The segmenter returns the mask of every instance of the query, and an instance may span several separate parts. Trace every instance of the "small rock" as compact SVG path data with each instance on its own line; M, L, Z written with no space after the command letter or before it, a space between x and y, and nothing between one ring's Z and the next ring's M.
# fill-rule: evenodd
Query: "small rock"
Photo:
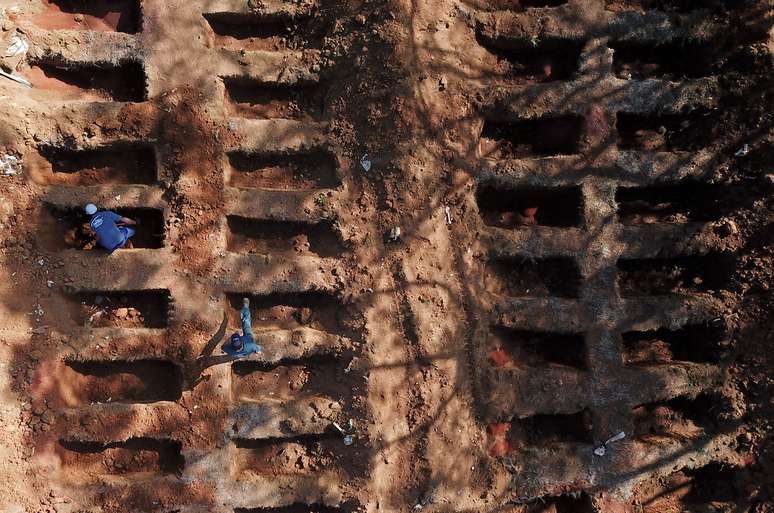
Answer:
M84 21L84 16L81 14L79 13L74 15L74 20L78 23L80 23Z

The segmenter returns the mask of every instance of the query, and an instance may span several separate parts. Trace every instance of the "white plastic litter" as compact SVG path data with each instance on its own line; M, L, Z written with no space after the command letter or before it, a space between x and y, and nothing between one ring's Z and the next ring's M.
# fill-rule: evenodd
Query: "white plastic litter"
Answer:
M353 445L354 439L353 435L347 435L343 437L343 443L347 446Z
M444 212L445 216L446 224L449 225L452 223L452 219L451 215L450 208L449 206L444 206Z
M28 81L22 77L8 73L1 69L0 70L0 76L2 76L28 87L32 87L32 84Z
M6 154L0 156L0 172L5 176L12 176L18 173L21 167L21 163L19 159L15 156Z
M735 157L742 157L748 154L749 152L749 144L745 143L740 149L735 152Z
M594 449L593 452L596 456L604 456L606 453L606 446L614 442L621 440L625 437L625 433L622 431L607 440L601 445Z
M366 172L370 171L372 164L369 156L367 153L362 156L360 160L360 164L362 167Z
M29 48L28 42L17 34L10 39L10 43L6 51L4 56L8 58L26 54Z

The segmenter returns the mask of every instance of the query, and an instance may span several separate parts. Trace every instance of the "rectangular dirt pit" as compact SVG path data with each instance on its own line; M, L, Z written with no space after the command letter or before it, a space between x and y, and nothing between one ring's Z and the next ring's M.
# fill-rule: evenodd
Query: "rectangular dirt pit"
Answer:
M235 77L227 77L223 79L225 87L226 101L228 111L231 116L252 119L288 119L312 121L321 118L325 109L326 88L320 84L296 84L292 85L278 84L267 84L253 80Z
M105 251L98 244L89 224L90 218L83 210L81 206L64 207L56 205L47 204L40 225L39 241L43 248L53 251L68 249ZM162 210L151 208L133 208L118 208L113 211L120 215L140 222L139 226L133 226L135 233L130 240L133 249L158 249L163 247L165 235L164 215Z
M39 152L50 164L50 169L45 178L46 183L58 185L85 186L107 184L154 184L157 179L156 155L153 146L140 143L125 143L121 142L98 148L85 150L73 150L49 146L40 148Z
M108 443L81 441L60 440L57 450L64 470L70 474L107 475L180 474L185 464L181 451L181 443L173 440L146 438L130 438L125 441Z
M227 216L228 233L227 238L227 251L242 253L268 254L281 253L313 254L320 257L336 257L342 254L343 248L339 238L331 223L325 221L314 224L286 221L259 220L235 216Z
M736 9L745 5L746 0L724 0L720 2L713 0L605 0L605 10L616 12L632 11L643 13L650 11L661 11L675 13L687 13L694 10L705 9L716 9L721 5L726 9Z
M141 290L139 291L102 291L80 292L72 296L76 310L71 317L76 320L78 325L84 326L89 325L95 328L109 327L116 328L143 328L162 329L168 326L172 305L169 290Z
M626 332L622 334L624 365L643 365L666 364L676 362L719 363L728 350L729 338L723 325L698 324L688 326L675 330L663 328L656 330Z
M39 61L33 63L27 77L36 92L40 91L47 98L63 101L74 101L78 100L89 101L141 102L147 99L145 70L140 62L125 61L115 66L101 66L81 64L63 65Z
M59 394L66 406L74 407L96 403L118 402L123 403L146 403L158 401L175 401L180 399L182 391L182 372L179 366L169 361L159 360L138 360L136 361L67 361L61 375L57 376Z
M326 33L325 23L318 19L310 18L292 18L276 16L268 16L257 14L220 12L203 14L211 30L209 36L212 46L230 50L261 51L276 51L313 49L321 46L322 40Z
M508 188L500 187L490 183L482 183L477 188L476 199L480 214L486 225L504 228L512 228L537 225L541 226L564 227L580 226L582 219L582 196L580 187L550 188L540 187Z
M305 435L288 438L276 438L255 440L249 439L233 439L236 451L233 457L234 475L282 476L287 475L307 475L329 470L339 463L341 452L347 449L340 436L329 434L323 435Z
M493 326L490 331L489 362L495 367L517 368L522 367L547 367L556 366L583 369L587 368L585 343L583 334L570 334L528 331L512 329L499 326Z
M609 43L609 47L614 50L613 59L613 73L620 79L646 79L653 78L674 81L703 77L712 75L715 58L713 45L706 43L694 43L687 41L680 41L657 45L623 41Z
M621 296L627 297L651 295L693 293L720 290L728 287L735 268L735 258L729 254L710 254L701 256L691 256L661 259L619 259L617 264L618 270L618 285Z
M298 293L282 293L263 295L255 295L247 293L227 293L227 299L232 308L230 326L241 329L239 318L243 297L249 297L253 331L286 329L290 330L305 327L347 337L359 337L360 328L353 319L349 309L334 296L323 292L310 291Z
M711 392L705 392L693 398L686 396L678 397L665 401L660 401L636 406L632 411L635 432L634 437L646 441L657 442L661 438L668 438L684 441L697 439L717 430L720 423L720 417L726 409L722 397Z
M232 152L228 155L230 167L227 178L228 185L241 188L253 188L271 190L304 191L325 188L335 188L342 184L337 172L337 166L335 158L329 152L318 150L310 153L292 154L267 154L236 152Z
M232 397L238 402L253 402L268 398L277 399L297 399L307 396L325 396L335 399L351 394L351 385L344 380L346 363L342 358L320 357L289 361L274 365L251 361L237 361L232 364Z
M488 261L484 278L485 288L490 292L500 296L517 297L561 297L574 298L578 297L581 279L579 270L574 260L570 258L531 259L517 257L513 258L496 258Z
M566 117L547 117L514 121L501 121L485 120L481 134L479 144L481 157L497 159L511 159L565 155L569 155L578 153L583 124L583 118L568 116Z
M643 187L619 187L616 192L616 201L618 205L618 216L621 223L627 225L666 223L678 224L692 222L706 222L719 219L735 207L741 205L744 200L740 191L736 187L702 183L694 181L687 181L678 184Z
M687 151L697 151L709 145L713 138L713 130L716 126L717 121L712 113L697 110L683 114L654 114L650 115L634 114L621 112L617 113L616 125L618 134L618 145L620 149L660 152Z
M80 30L109 32L113 31L134 34L142 31L142 13L140 0L106 0L94 1L72 0L44 0L43 5L44 10L32 17L32 23L41 28L48 30Z
M715 462L698 468L684 468L667 476L659 478L656 482L648 481L639 485L636 492L645 506L643 513L656 513L669 511L692 512L712 512L755 511L755 507L749 508L749 490L751 475L748 470L725 463Z
M541 414L521 419L513 419L507 435L508 446L513 450L525 447L547 447L566 444L593 444L591 413L587 410L583 410L573 414Z
M578 70L583 43L569 40L541 40L537 46L514 44L510 41L497 39L493 40L479 36L476 41L497 58L498 63L495 73L518 85L549 82L561 80L570 80Z

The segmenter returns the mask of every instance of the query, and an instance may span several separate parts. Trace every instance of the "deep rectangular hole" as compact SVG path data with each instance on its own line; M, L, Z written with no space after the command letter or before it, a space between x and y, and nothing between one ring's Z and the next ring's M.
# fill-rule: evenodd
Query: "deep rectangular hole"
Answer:
M693 43L686 41L673 42L668 44L648 45L636 42L621 42L609 43L610 48L614 50L613 59L613 72L618 78L627 79L639 79L656 78L676 81L688 78L697 78L711 75L718 71L715 67L716 54L715 46L707 43Z
M254 119L291 119L312 121L321 118L325 110L325 102L326 90L321 84L267 84L253 80L234 77L227 77L223 79L225 87L227 105L230 116Z
M110 291L106 292L96 291L75 293L73 297L77 311L73 313L73 317L79 325L91 325L92 327L143 328L161 329L167 327L172 307L170 293L166 290L143 290L139 291Z
M619 148L646 151L694 151L704 148L711 142L713 126L717 121L711 113L696 110L687 114L662 114L644 115L618 112L616 124L619 138L618 142Z
M492 326L491 331L491 338L489 361L493 366L510 368L529 367L567 366L579 369L587 368L585 342L582 334L571 334L529 331L506 328L501 326Z
M337 335L359 338L360 324L351 313L349 308L342 304L335 296L321 292L310 291L298 293L280 293L264 295L256 295L241 293L227 293L227 299L231 307L231 328L241 327L239 319L239 311L242 307L242 297L249 297L253 331L285 329L289 330L306 327Z
M310 474L330 469L337 463L337 456L345 447L341 439L337 434L330 433L319 435L303 435L286 438L250 439L233 439L236 449L234 460L237 473L244 473L260 475L297 475Z
M676 330L663 328L656 330L627 332L622 334L624 364L629 365L639 365L666 364L674 362L719 363L727 352L729 340L725 329L722 325L699 324L687 326Z
M346 382L342 358L322 356L300 360L296 360L270 365L261 362L249 361L237 361L232 364L232 395L235 400L244 402L257 401L268 398L281 399L297 399L309 396L326 396L334 399L348 394L351 390L351 382Z
M33 62L27 77L32 84L34 89L48 91L54 97L60 100L81 100L100 101L104 100L122 102L141 102L146 100L146 78L144 69L141 63L132 61L125 61L117 65L101 66L82 64L64 66L42 61Z
M167 474L181 474L185 462L181 452L182 444L174 440L146 438L130 438L126 441L105 443L97 442L60 440L58 449L63 466L70 467L75 467L84 472L106 475L119 475L144 473Z
M508 444L513 450L526 446L534 446L543 447L560 444L589 444L593 443L591 415L588 410L583 410L573 414L541 414L521 419L515 419L511 422L511 426L507 436Z
M686 13L694 10L707 9L715 10L720 9L737 9L742 7L747 3L746 0L605 0L605 6L606 10L615 12L632 11L643 13L649 11L655 10L669 12Z
M335 508L316 503L310 504L295 503L287 506L266 508L235 508L233 513L341 513L344 511L340 508Z
M749 496L747 487L751 484L751 475L747 470L725 463L713 462L698 468L683 468L659 479L654 483L644 483L640 485L643 504L647 504L646 510L654 512L669 511L691 512L728 511L739 509L746 511L753 511L757 508L737 507L746 501Z
M525 46L512 44L508 41L493 40L477 34L477 42L496 57L498 62L495 73L517 84L524 84L543 83L562 80L569 80L578 71L580 57L583 46L582 42L563 40L541 40L537 46L529 45Z
M518 258L498 258L491 260L487 263L485 278L485 286L488 291L498 295L514 297L544 297L553 296L574 298L578 297L580 284L580 272L574 260L570 258L560 258L530 259Z
M636 406L632 412L634 423L635 437L645 440L651 440L655 441L659 438L664 437L682 440L691 440L699 438L717 430L721 424L723 415L727 410L727 406L722 396L711 392L704 392L693 398L686 396L681 396L665 401L660 401Z
M579 226L582 219L582 196L580 187L560 187L554 188L538 187L506 188L487 183L483 183L477 188L476 199L480 214L485 224L503 228L511 228L535 225L561 227Z
M67 361L62 375L58 377L60 395L67 406L79 406L94 403L118 402L125 403L143 403L159 401L177 401L182 395L182 373L180 368L170 361L158 360L137 360L135 361Z
M713 291L727 288L735 269L735 260L732 255L713 253L708 255L655 259L618 259L618 284L621 296L635 296L677 293L689 293Z
M301 254L311 253L320 257L333 257L340 256L343 250L340 240L331 223L324 221L313 224L289 221L259 220L235 216L227 216L228 231L227 242L228 251L243 253L269 254L294 252Z
M48 30L71 30L112 31L133 34L140 32L142 28L142 16L140 0L101 0L97 2L78 0L45 0L43 4L44 10L32 17L32 23L41 28Z
M588 494L584 493L577 497L569 495L541 497L533 504L527 506L523 513L596 513L597 511L592 502L591 498Z
M51 250L73 249L84 250L98 250L103 251L97 242L93 232L90 227L90 217L84 212L82 207L63 207L47 204L44 214L39 235L39 240L44 247ZM164 213L159 209L149 208L130 208L118 208L113 211L122 216L138 221L140 225L134 226L135 234L130 240L132 248L139 249L157 249L163 247L165 235Z
M257 51L277 51L311 49L320 47L327 30L325 21L318 17L291 18L254 14L221 12L203 14L211 29L211 42L213 46L234 50Z
M260 154L240 152L232 152L228 154L230 165L228 184L235 187L275 190L311 190L321 188L335 188L342 184L337 173L336 159L328 152L319 150L310 153L294 154Z
M505 122L486 120L483 126L480 143L482 156L492 158L520 158L562 155L568 155L577 153L583 124L581 117L545 117L543 118Z
M157 170L154 146L134 143L116 143L108 146L85 150L73 150L50 146L40 147L39 152L51 163L51 173L45 181L50 184L82 186L104 184L153 184L157 179Z
M706 222L719 219L743 203L745 198L741 190L735 187L701 183L693 181L687 181L679 184L644 187L619 187L616 192L616 201L618 205L618 216L621 223L628 225L666 223Z

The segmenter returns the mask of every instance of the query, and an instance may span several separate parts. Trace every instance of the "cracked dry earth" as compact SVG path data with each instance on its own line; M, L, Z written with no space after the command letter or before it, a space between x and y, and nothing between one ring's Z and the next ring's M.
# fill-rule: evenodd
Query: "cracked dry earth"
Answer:
M32 82L31 89L0 77L0 157L14 156L21 165L0 181L0 512L370 513L391 512L774 512L773 378L774 186L772 163L772 4L767 0L262 0L0 0L0 48L19 36L30 44L26 54L2 59L4 68ZM108 254L96 248L83 228L82 206L90 201L141 221L133 247ZM238 328L238 307L249 296L261 353L233 362L220 354L219 338Z

